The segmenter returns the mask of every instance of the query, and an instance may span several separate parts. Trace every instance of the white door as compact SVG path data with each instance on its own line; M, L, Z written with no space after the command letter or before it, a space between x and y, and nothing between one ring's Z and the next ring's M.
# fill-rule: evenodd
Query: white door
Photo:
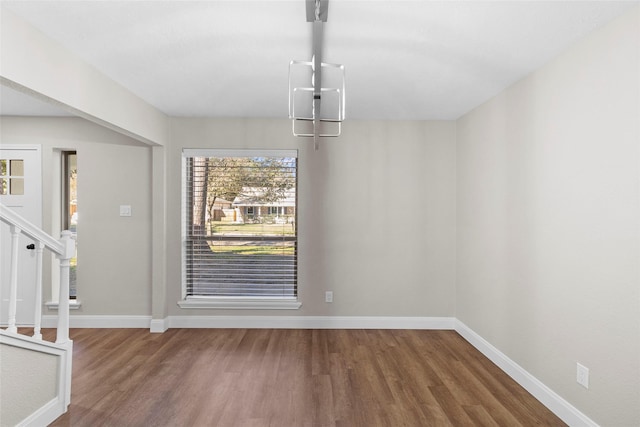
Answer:
M42 227L42 209L41 148L36 145L14 145L2 144L0 148L0 203L9 207L38 227ZM34 321L35 305L34 307L36 270L35 257L35 251L25 248L33 241L21 235L19 242L19 261L17 307L16 321L17 325L32 325ZM0 277L1 283L0 292L0 324L6 325L8 321L8 304L10 285L10 272L11 242L10 227L2 222L0 226Z

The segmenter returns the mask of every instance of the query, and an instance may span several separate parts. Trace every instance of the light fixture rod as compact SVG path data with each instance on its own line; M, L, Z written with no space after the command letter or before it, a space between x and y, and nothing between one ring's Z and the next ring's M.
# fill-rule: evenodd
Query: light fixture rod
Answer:
M323 63L323 42L324 24L327 20L328 12L328 0L305 0L307 22L312 23L312 56L311 61L305 61L291 60L289 66L289 117L293 120L292 129L294 136L314 138L314 149L318 149L320 138L341 136L341 123L344 118L344 65ZM329 81L327 87L323 87L323 74ZM323 107L334 114L322 113ZM309 72L312 77L309 83Z
M314 134L314 146L316 150L318 149L320 133L321 101L322 75L322 61L323 23L327 21L328 13L328 0L306 0L306 9L307 21L313 23L312 60L313 82L312 84L314 89L312 114Z

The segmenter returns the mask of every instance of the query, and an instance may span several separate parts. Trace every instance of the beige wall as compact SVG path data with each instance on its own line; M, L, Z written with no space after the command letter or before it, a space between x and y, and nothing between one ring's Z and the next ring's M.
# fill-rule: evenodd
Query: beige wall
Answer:
M640 425L640 227L640 68L640 13L637 9L584 39L560 57L458 121L457 156L457 272L456 317L596 422L608 426ZM576 384L576 361L590 368L590 390Z
M167 300L170 315L203 315L234 314L220 310L190 310L177 308L176 303L181 297L180 256L180 169L182 148L299 148L298 226L299 234L299 293L303 308L296 311L238 311L238 315L315 315L364 316L452 316L454 311L455 261L455 122L349 122L340 138L323 140L318 151L314 151L312 141L293 137L289 120L240 120L173 119L171 143L167 148L167 230ZM324 303L324 292L334 291L334 303ZM340 217L333 214L339 207L348 207ZM395 213L399 209L404 213L400 221Z
M455 122L351 122L341 138L322 141L320 151L313 150L311 141L292 137L289 120L240 120L172 119L172 143L166 146L167 254L164 270L167 290L157 298L166 301L167 315L304 315L452 317L454 312L455 274ZM295 311L237 311L180 309L175 303L181 298L180 210L181 196L181 149L200 147L223 148L299 148L299 292L303 307ZM151 148L80 119L66 118L22 118L2 117L2 141L8 143L43 144L44 224L58 221L51 208L53 202L52 155L54 149L77 149L79 164L79 244L78 295L83 307L73 315L151 315ZM132 218L119 218L119 204L132 204ZM331 213L339 206L353 206L338 218ZM323 302L326 289L334 291L334 303ZM155 292L162 293L162 280L157 280ZM51 299L45 286L45 300Z
M59 215L53 209L58 177L54 170L54 150L76 150L78 154L78 243L79 247L78 266L78 297L82 302L82 308L72 314L151 315L151 148L131 139L84 120L76 118L33 118L1 117L0 136L3 144L42 144L43 168L43 227L51 233L59 222ZM133 216L127 218L119 216L119 205L132 205ZM50 283L50 265L45 262L46 274L43 283ZM51 300L50 286L44 286L44 300ZM45 309L42 314L51 314Z

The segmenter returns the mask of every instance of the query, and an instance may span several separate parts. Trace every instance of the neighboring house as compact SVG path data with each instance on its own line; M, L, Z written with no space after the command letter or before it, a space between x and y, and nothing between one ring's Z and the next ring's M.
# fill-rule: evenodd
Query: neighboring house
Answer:
M213 205L212 218L213 221L218 221L231 222L236 221L236 216L232 208L232 202L229 201L222 198L216 198L216 199Z
M237 221L242 222L272 222L279 223L294 222L296 201L295 198L295 190L285 190L284 197L276 201L266 201L264 195L264 189L245 187L240 195L235 198L232 205L239 212Z

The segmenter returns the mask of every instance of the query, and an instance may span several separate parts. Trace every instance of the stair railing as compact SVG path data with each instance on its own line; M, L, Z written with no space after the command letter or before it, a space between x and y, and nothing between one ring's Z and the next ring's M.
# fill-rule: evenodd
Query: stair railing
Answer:
M19 236L22 234L33 240L36 253L35 313L33 338L41 340L42 304L42 270L43 252L46 247L60 260L60 279L56 344L63 344L69 342L69 282L70 260L75 254L75 244L70 231L63 231L58 241L38 227L34 225L8 207L0 203L0 219L10 226L11 244L10 283L7 332L18 333L16 323L19 259Z

